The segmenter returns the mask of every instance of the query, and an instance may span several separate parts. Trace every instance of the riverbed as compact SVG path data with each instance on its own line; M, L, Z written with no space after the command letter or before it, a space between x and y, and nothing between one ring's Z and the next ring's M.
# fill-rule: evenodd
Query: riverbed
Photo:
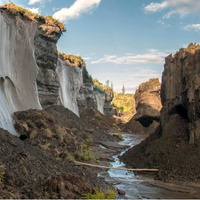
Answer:
M126 195L118 195L117 198L130 199L196 199L200 197L200 186L197 184L178 182L165 182L157 181L152 177L144 175L137 175L133 172L125 170L123 171L119 170L111 169L107 171L99 173L99 176L105 178L105 181L117 188L124 191ZM119 160L119 156L126 152L130 148L140 143L145 137L144 135L136 135L125 133L123 136L124 140L118 143L123 146L126 146L125 150L118 154L113 156L113 161L109 163L111 167L121 168L125 168L125 164Z

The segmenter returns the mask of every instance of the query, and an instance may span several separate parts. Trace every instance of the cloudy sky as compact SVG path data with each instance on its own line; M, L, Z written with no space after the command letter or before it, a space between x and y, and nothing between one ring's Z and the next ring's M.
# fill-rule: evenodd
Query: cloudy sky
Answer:
M62 20L66 26L67 30L58 42L58 47L59 51L82 56L86 62L88 71L94 78L98 78L101 82L105 84L107 79L113 83L115 91L121 92L122 86L125 86L126 92L133 93L138 85L150 78L161 77L165 55L173 54L181 48L187 46L192 42L200 43L200 0L11 0L16 4L18 4L44 15L52 15L56 18ZM4 4L7 0L0 0L0 4Z

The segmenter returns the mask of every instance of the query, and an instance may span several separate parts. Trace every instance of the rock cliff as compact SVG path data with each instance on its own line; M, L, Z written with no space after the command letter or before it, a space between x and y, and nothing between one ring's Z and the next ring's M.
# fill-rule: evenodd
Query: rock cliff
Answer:
M166 126L169 120L169 119L172 114L179 114L183 119L188 120L189 124L189 133L190 143L194 143L194 141L200 139L200 128L199 124L200 120L200 105L199 101L200 87L200 45L191 44L185 49L180 49L174 56L170 55L166 58L165 63L162 81L162 86L161 95L163 106L161 118L161 123L162 127Z
M129 131L133 133L137 133L144 134L144 133L148 134L154 132L155 130L158 126L160 118L160 111L162 107L160 95L161 85L158 79L150 79L148 82L142 83L136 91L134 96L135 100L136 113L134 116L123 128L125 131Z
M0 7L0 72L0 86L1 90L0 95L0 105L1 109L0 122L0 126L13 134L17 135L14 129L13 124L12 115L15 111L19 111L31 109L40 109L45 108L51 105L63 105L71 110L78 115L80 111L89 107L93 107L102 112L103 111L102 104L105 100L105 94L103 95L97 91L94 91L93 87L90 83L90 79L83 60L79 57L68 56L68 58L62 54L58 55L56 43L65 30L64 26L58 21L53 19L49 16L45 17L39 15L35 15L22 7L10 3Z
M161 84L158 79L150 79L149 81L142 84L139 87L136 91L134 96L135 100L136 114L134 117L135 120L140 122L143 126L148 127L153 121L154 120L159 121L160 115L160 111L162 107L161 100L160 96Z
M143 168L147 167L152 168L159 168L159 173L156 178L165 180L172 179L188 181L200 180L199 173L200 163L199 159L200 153L200 145L199 141L200 135L200 114L199 104L200 78L200 46L195 44L190 44L187 48L181 49L173 56L169 55L165 60L164 70L162 78L161 96L163 107L161 111L161 116L160 125L156 131L140 144L124 154L122 158L125 162L133 167Z

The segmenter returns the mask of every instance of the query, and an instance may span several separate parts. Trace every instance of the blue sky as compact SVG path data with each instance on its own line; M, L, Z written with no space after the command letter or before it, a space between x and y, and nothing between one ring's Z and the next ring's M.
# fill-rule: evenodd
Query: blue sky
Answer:
M108 79L113 83L115 91L121 92L122 86L124 85L127 93L133 93L139 84L151 78L160 78L163 70L164 60L166 55L173 54L181 48L186 46L192 42L200 43L200 0L107 0L13 0L13 3L18 4L31 9L44 15L52 15L65 23L67 30L60 39L58 43L58 47L59 51L82 56L86 60L87 68L93 78L98 78L104 85ZM5 0L0 0L0 4L4 4Z

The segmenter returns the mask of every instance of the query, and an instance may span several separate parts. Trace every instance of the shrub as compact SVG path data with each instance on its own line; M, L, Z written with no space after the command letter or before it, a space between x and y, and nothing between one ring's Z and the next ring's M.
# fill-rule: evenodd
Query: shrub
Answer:
M85 62L81 57L82 56L71 55L67 55L69 54L62 53L58 51L58 54L61 59L65 61L69 61L70 63L80 67L83 68L81 67L86 67L86 63Z
M6 3L4 7L3 5L2 8L6 8L8 12L12 14L21 18L23 18L34 21L38 22L41 17L45 22L47 24L51 25L55 25L59 27L63 32L66 31L64 24L58 20L54 19L53 17L48 15L49 16L44 17L41 15L36 14L25 8L20 6L18 6L13 3Z
M95 115L98 120L101 120L102 118L102 116L98 113Z
M70 162L76 161L75 160L74 156L70 153L69 152L65 158L65 161Z
M85 144L84 144L80 146L80 151L76 151L76 153L75 153L77 157L78 160L83 161L92 161L99 162L97 157L95 157L91 155L92 149L90 148Z
M106 191L104 191L100 189L94 189L94 192L92 193L85 194L81 197L84 199L116 199L116 193L115 191L110 189Z

